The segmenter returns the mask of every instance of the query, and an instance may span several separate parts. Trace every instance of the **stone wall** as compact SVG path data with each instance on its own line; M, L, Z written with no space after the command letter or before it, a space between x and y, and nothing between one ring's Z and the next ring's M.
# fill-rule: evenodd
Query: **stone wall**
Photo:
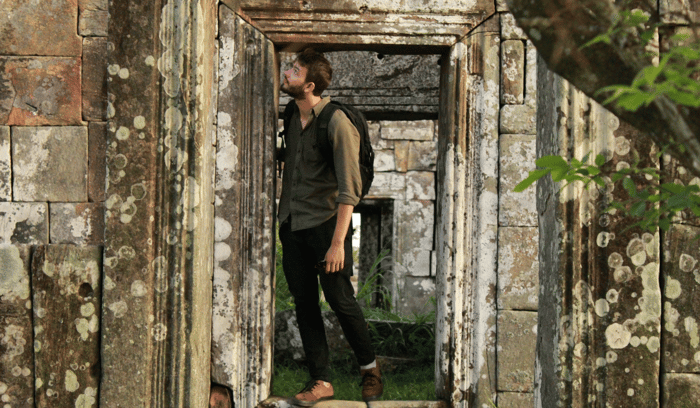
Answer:
M102 281L102 246L104 241L105 162L107 105L107 0L45 0L39 4L13 0L0 3L0 29L3 33L0 43L0 393L3 404L14 407L93 406L97 399L101 368L99 359Z

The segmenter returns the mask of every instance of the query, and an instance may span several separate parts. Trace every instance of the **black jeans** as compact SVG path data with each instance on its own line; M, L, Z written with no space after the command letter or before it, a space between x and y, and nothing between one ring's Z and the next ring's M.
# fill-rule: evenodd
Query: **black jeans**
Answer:
M352 253L352 235L349 230L345 240L345 260L344 269L335 273L320 272L314 267L318 262L324 259L332 240L337 218L335 217L316 227L292 232L288 221L280 227L279 235L283 248L283 267L290 291L295 300L296 313L304 350L310 374L313 380L330 381L329 364L329 351L319 302L318 287L319 279L326 300L338 318L344 333L360 365L366 365L374 361L375 357L366 322L361 309L354 295L354 290L350 281L353 266Z

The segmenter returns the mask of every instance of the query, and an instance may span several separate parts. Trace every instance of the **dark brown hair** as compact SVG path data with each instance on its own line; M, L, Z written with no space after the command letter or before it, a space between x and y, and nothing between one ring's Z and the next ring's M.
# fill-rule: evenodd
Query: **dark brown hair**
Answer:
M328 87L332 79L332 68L330 63L323 54L317 52L310 47L295 55L299 64L307 69L306 82L313 82L315 85L313 93L316 96L320 96Z

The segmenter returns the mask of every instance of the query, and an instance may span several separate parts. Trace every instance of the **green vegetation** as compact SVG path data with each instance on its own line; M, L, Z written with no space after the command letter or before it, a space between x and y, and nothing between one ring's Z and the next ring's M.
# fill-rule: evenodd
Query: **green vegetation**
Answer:
M434 365L430 363L407 366L399 370L387 372L383 372L384 391L383 400L435 400L434 377ZM300 391L306 381L307 375L304 367L294 362L289 362L282 364L275 364L272 395L291 396ZM332 369L332 381L336 400L361 401L361 390L359 373L349 364L336 364Z

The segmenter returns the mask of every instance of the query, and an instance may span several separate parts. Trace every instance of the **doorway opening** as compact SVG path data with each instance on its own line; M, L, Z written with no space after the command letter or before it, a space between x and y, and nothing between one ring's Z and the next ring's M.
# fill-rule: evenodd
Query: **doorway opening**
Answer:
M356 295L368 321L380 364L385 374L408 384L398 384L413 392L398 392L393 399L435 399L434 365L435 349L435 218L437 142L437 116L439 107L440 55L399 55L365 51L336 51L324 53L334 68L333 82L324 95L359 108L368 119L371 139L375 153L375 182L371 191L355 209L353 220L356 239L355 279L357 287ZM286 298L284 275L278 271L277 313L275 343L275 379L273 383L273 395L284 395L290 392L284 385L291 359L302 357L300 339L289 323L295 319L293 311L285 311L293 302ZM346 342L329 338L333 336L343 337L335 318L326 305L326 322L332 358L337 366L345 366L352 357ZM345 370L340 370L340 388L334 383L337 396L359 400L360 396L356 381L344 381ZM294 61L294 53L280 53L280 73ZM283 93L280 97L279 110L280 117L290 98ZM353 390L342 389L346 382Z

